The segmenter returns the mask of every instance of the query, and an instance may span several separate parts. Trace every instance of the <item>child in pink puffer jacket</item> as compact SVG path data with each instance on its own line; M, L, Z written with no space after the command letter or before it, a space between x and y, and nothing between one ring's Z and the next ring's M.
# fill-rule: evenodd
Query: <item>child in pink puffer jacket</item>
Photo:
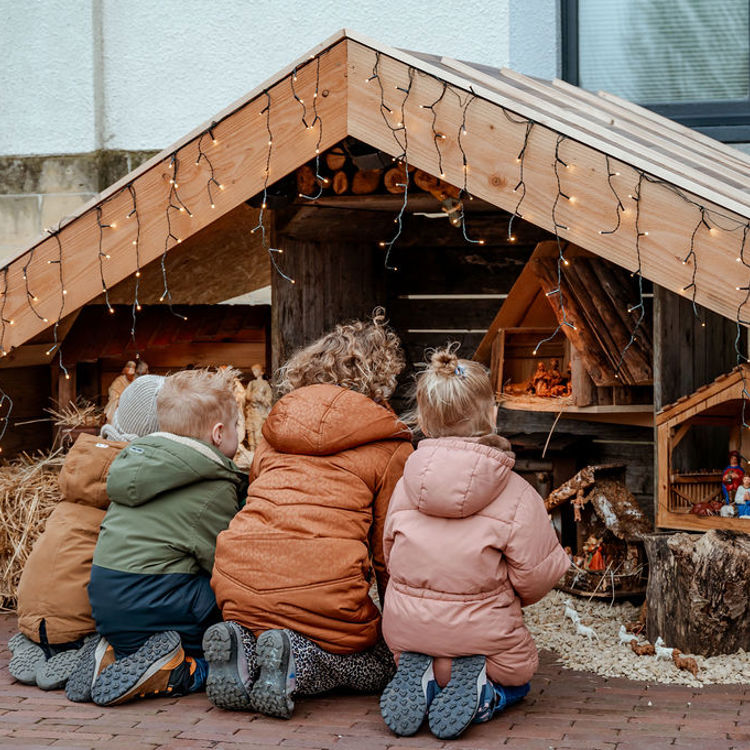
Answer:
M507 440L495 434L496 407L492 387L484 367L475 362L457 359L450 348L433 353L430 365L417 379L417 423L426 437L407 461L403 476L392 495L385 526L384 551L390 579L384 602L383 629L386 642L399 659L398 672L381 696L381 711L387 725L398 735L415 734L428 712L431 732L443 740L458 737L470 724L485 721L528 694L529 681L539 665L535 644L523 621L522 608L543 598L571 564L550 524L542 499L526 481L512 471L516 459Z

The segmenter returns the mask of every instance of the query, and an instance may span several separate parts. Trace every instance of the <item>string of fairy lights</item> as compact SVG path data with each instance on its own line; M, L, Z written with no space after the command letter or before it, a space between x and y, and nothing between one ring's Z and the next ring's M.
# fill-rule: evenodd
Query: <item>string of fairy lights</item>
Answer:
M680 291L691 300L694 313L705 327L696 300L699 277L697 246L701 233L743 232L737 262L750 272L745 250L750 223L699 204L679 189L638 169L627 167L637 175L637 185L628 197L634 204L634 244L637 299L626 308L633 322L629 341L622 349L614 372L618 374L646 316L643 270L643 243L650 233L642 228L643 218L641 205L646 184L667 189L697 209L696 222L681 262L690 268L690 278ZM467 229L465 201L473 199L469 132L472 104L479 98L471 86L468 91L443 80L432 99L417 106L427 114L419 127L429 126L440 180L446 180L446 162L456 158L449 152L455 147L462 178L457 190L461 233L466 243L484 245L484 239L471 237ZM410 151L407 118L412 119L415 78L420 71L407 65L404 83L391 85L382 72L383 53L376 51L373 67L365 82L377 86L378 111L394 142L393 159L404 178L395 184L402 190L402 201L394 220L395 228L391 237L378 243L385 250L384 265L390 271L399 270L393 261L395 246L402 235L409 198ZM170 154L168 164L169 182L164 213L166 229L160 262L163 290L160 298L178 318L188 319L173 309L167 274L168 252L182 241L174 221L179 214L192 218L194 214L179 193L182 162L191 148L194 154L194 166L205 168L205 195L211 210L216 208L218 196L225 188L217 175L215 155L223 122L238 110L233 111L214 121L196 137ZM131 314L131 340L136 348L136 320L141 308L140 299L142 226L135 183L131 181L94 207L98 235L97 259L104 302L110 313L115 313L106 279L106 262L112 257L105 247L111 245L119 224L108 217L107 205L126 193L130 203L125 218L131 220L136 269ZM315 191L298 193L300 199L319 200L330 180L320 173L325 124L319 110L321 59L325 52L297 66L288 74L291 97L300 106L300 125L306 133L315 133L314 164ZM566 170L575 166L563 153L568 142L578 143L569 136L557 134L552 167L557 188L549 213L557 245L557 287L547 292L559 311L557 330L537 343L534 352L565 328L577 328L565 306L563 290L566 246L560 234L571 230L559 215L562 204L575 205L578 199L566 189ZM266 224L270 186L273 182L275 96L269 88L239 107L258 107L267 135L258 221L251 231L260 233L261 246L267 253L275 273L293 285L296 281L281 268L277 258L284 250L270 246ZM532 219L525 209L529 188L526 159L535 148L534 132L543 126L502 106L501 111L510 124L520 130L520 144L515 161L519 172L511 192L516 198L507 225L507 241L515 243L514 221ZM610 236L624 232L623 216L630 211L616 185L621 173L610 156L605 153L606 188L614 198L613 224L598 231L599 235ZM46 262L59 267L60 307L53 325L54 344L47 354L58 353L61 372L70 377L64 365L58 331L65 309L67 291L64 284L61 227L48 231L57 243L57 257ZM36 248L32 248L25 256L22 272L26 306L39 321L50 323L38 308L41 302L30 278ZM738 363L750 361L742 347L742 326L750 326L745 311L750 302L750 281L735 288L747 292L737 308L735 349ZM461 121L453 139L440 124L441 115L449 94L457 98ZM0 355L6 356L6 327L15 323L5 315L8 293L8 266L3 271L2 301L0 305ZM8 407L0 428L0 441L6 431L13 400L0 389L0 413ZM299 78L311 64L315 77L310 94ZM750 401L750 388L745 384L743 395ZM281 92L281 82L272 91Z

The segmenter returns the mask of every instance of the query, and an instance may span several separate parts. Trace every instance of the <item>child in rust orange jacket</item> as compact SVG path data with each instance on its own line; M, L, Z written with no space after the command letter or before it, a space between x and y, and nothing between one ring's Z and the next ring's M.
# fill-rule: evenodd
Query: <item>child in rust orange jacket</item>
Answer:
M571 564L550 523L541 497L513 469L515 459L508 441L494 433L496 414L492 386L484 368L476 362L457 359L450 349L433 353L431 365L418 378L416 415L425 438L406 463L404 474L393 495L386 522L384 546L390 581L384 604L383 629L386 642L399 659L398 672L381 697L381 710L388 727L401 736L415 733L428 713L430 730L441 739L455 738L473 722L487 721L499 711L524 697L539 662L534 642L523 621L522 608L543 598Z

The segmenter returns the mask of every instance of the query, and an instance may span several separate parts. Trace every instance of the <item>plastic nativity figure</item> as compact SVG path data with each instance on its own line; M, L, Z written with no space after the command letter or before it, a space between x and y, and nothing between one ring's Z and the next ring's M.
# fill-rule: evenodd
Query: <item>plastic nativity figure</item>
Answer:
M125 389L136 378L136 363L133 361L127 361L120 374L115 378L109 387L108 392L108 401L105 410L106 421L111 424L113 418L119 402L120 397Z
M741 484L745 473L740 464L740 455L738 451L734 450L729 452L729 464L725 469L722 476L722 492L725 503L731 503L737 490Z
M742 485L737 488L735 495L734 502L735 502L738 516L750 519L750 474L745 474L742 479Z
M247 433L247 444L250 450L254 451L259 443L262 435L262 426L271 409L272 401L272 392L270 384L264 378L265 369L262 364L257 363L252 366L253 379L249 381L245 394L246 401L245 414Z

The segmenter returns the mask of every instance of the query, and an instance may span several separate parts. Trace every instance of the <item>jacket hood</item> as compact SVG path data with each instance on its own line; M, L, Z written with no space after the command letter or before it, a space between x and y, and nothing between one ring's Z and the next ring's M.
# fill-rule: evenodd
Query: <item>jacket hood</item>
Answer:
M67 454L59 476L59 485L62 497L66 501L106 510L109 504L106 484L108 472L112 463L127 443L111 441L93 435L82 433Z
M407 461L403 477L406 491L414 498L419 511L428 515L447 518L464 518L479 512L497 498L507 483L515 463L515 456L510 450L510 443L504 438L494 435L479 438L451 438L426 439L420 442L416 451Z
M319 456L330 455L373 442L390 439L411 440L411 431L400 421L392 410L376 403L364 395L346 388L327 384L316 384L294 390L279 400L271 411L263 426L262 433L267 442L276 450L284 453Z
M113 461L107 477L107 491L111 500L119 504L133 507L145 504L162 493L207 480L224 480L232 482L239 488L246 479L246 475L229 459L224 456L214 447L197 439L162 432L158 432L135 440Z

